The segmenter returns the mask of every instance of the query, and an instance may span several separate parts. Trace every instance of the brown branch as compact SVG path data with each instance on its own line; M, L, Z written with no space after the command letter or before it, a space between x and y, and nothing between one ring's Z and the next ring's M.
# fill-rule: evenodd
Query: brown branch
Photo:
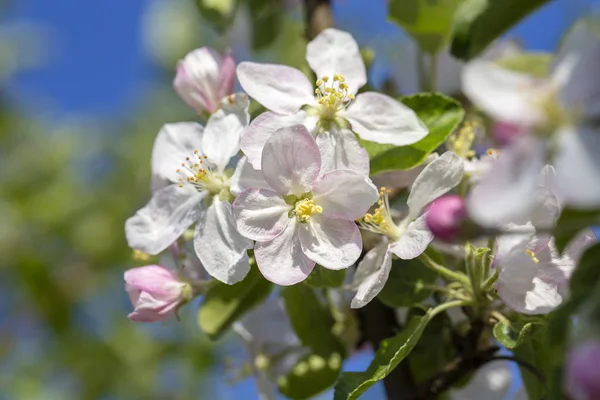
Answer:
M330 0L304 0L305 7L306 27L306 36L308 40L311 40L319 34L323 30L334 26Z

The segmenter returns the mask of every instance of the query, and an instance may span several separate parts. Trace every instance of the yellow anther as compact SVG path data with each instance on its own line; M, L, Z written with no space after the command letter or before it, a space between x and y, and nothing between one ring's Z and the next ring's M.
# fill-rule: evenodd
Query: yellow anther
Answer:
M316 85L318 87L320 87L324 83L322 79L318 79L320 80L317 80Z
M151 257L150 255L139 250L133 250L132 254L132 258L137 261L147 261L151 259Z
M532 260L535 264L539 263L539 259L538 259L533 251L529 249L528 248L525 252Z
M491 149L487 149L486 154L487 156L495 158L498 158L500 154L500 152L498 149L490 148Z
M337 74L334 74L334 81L339 81L340 79L340 78L339 74L335 73Z
M329 81L329 77L328 76L324 76L320 79L324 82L328 82Z
M302 223L305 223L309 221L312 215L322 213L323 210L321 206L314 204L313 199L302 199L296 203L293 214L294 213L298 221Z

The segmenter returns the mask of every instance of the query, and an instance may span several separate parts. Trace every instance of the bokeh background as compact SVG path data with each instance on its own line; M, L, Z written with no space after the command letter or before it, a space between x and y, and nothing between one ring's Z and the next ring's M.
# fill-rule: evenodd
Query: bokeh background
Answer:
M238 61L250 59L301 65L304 57L302 1L283 1L275 17L263 9L258 16L245 8L233 15L230 29L220 34L197 10L192 0L0 0L0 399L257 399L254 383L247 375L243 348L232 335L217 345L211 344L196 328L196 303L183 310L181 321L140 326L125 318L131 307L123 288L123 270L146 262L134 259L124 240L123 221L146 202L149 192L149 158L154 137L163 123L194 119L194 115L174 94L171 84L176 61L197 46L209 45L219 49L232 48ZM370 75L374 86L409 93L418 90L415 47L399 28L386 20L386 0L333 0L335 25L354 34L360 45L371 49L376 54ZM552 51L563 33L578 17L599 12L598 0L555 0L513 29L508 36L519 38L528 49ZM440 64L440 89L450 93L459 90L460 65L446 58ZM253 50L250 17L264 19L263 30L277 23L273 42ZM364 370L371 357L367 351L348 361L347 370ZM519 379L513 378L507 398L518 398ZM383 399L383 390L378 385L364 398ZM477 395L462 394L459 399L477 399Z

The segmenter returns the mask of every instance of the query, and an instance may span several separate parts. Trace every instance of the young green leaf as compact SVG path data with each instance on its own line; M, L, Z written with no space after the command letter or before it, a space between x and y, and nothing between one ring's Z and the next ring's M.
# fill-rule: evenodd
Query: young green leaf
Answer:
M331 287L335 288L339 287L344 283L346 269L336 270L331 270L323 267L319 265L317 265L306 279L304 283L312 287L317 288Z
M523 343L523 342L532 331L534 327L534 323L527 323L524 325L517 331L512 327L501 321L494 326L493 331L494 337L505 347L509 349L513 349L517 347Z
M531 335L524 339L520 345L513 350L515 357L528 363L535 369L535 373L529 369L522 366L520 368L523 381L529 399L543 399L547 392L547 380L552 370L552 356L553 350L550 346L548 340L546 330L539 330L536 334Z
M438 276L436 272L424 266L422 262L417 258L412 260L394 260L390 272L387 282L378 297L383 303L393 308L398 307L410 307L423 301L431 295L431 289L423 286L428 285L434 285L437 277Z
M564 208L561 213L554 229L554 235L556 242L556 246L561 254L573 238L583 229L600 224L600 210L579 210Z

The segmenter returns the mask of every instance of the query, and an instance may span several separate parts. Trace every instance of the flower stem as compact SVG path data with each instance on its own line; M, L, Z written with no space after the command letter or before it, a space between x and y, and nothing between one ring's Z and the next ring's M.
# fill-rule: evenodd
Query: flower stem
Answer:
M495 270L484 282L482 285L482 290L485 292L489 291L494 284L495 284L498 279L499 275L497 270Z
M456 307L460 307L469 305L473 302L469 301L463 300L454 300L456 301L452 301L445 303L441 304L435 308L431 309L431 312L430 317L432 318L441 313L451 308Z
M429 268L437 272L443 277L448 280L459 282L467 286L469 285L469 280L467 276L459 272L453 271L437 263L430 257L424 253L419 256L420 260Z

